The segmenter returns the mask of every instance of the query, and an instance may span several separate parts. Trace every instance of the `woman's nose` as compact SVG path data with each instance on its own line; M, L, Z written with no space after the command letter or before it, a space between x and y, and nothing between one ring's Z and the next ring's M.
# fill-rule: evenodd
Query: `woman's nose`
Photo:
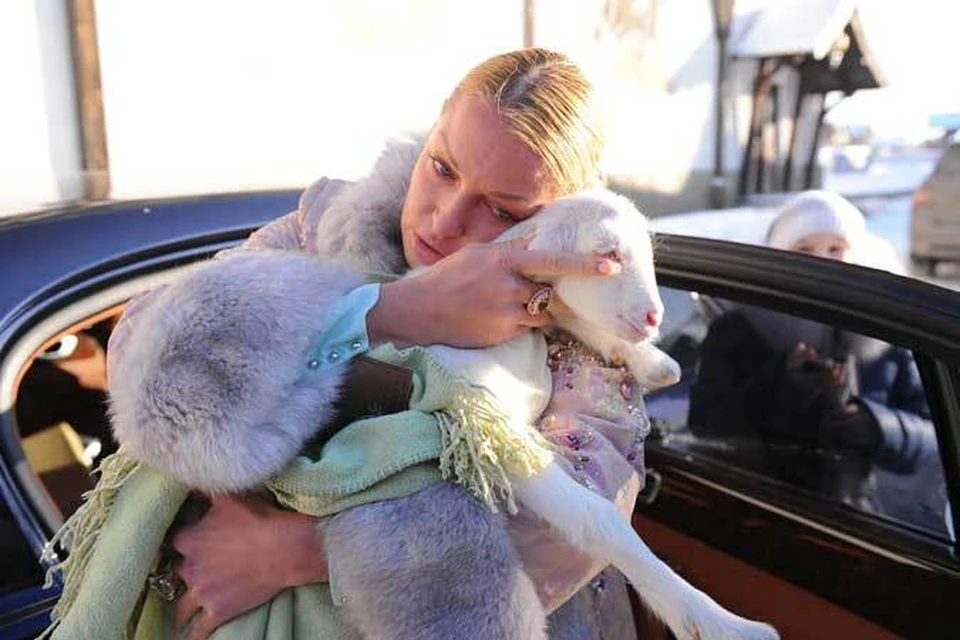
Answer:
M466 231L466 204L465 199L456 196L452 196L444 201L437 204L433 217L433 231L437 237L446 238L456 238L464 235Z

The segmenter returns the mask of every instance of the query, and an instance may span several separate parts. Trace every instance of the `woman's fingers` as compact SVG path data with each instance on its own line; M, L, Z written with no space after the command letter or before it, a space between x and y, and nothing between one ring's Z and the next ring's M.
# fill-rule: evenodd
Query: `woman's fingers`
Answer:
M543 281L550 281L565 275L600 275L619 272L620 264L591 254L571 254L526 249L529 238L519 238L509 242L489 244L471 244L437 262L434 266L411 277L383 285L379 301L367 316L368 334L374 342L392 342L401 345L441 343L461 347L482 347L501 343L518 335L528 328L548 326L557 298L553 296L543 313L528 314L527 306ZM538 309L540 305L532 304L531 308Z
M223 621L218 621L211 615L206 612L201 610L191 624L187 636L187 640L205 640L221 625Z
M212 500L211 507L198 522L181 527L171 535L171 544L183 556L172 567L188 587L174 605L177 626L192 640L200 640L212 634L220 625L263 604L287 587L324 581L328 577L324 551L317 537L315 519L306 515L277 509L267 502L251 497L220 496Z
M185 584L186 589L174 603L175 620L177 628L181 630L185 628L193 616L201 610L201 604L195 584L195 575L182 557L172 564L173 573Z
M524 312L517 320L518 329L517 334L518 335L529 328L544 328L551 325L553 321L552 317L547 313L534 316Z
M502 250L502 258L507 269L528 278L549 278L567 276L581 276L610 275L618 273L621 267L619 263L608 259L586 254L561 253L526 249L519 245L510 243Z
M174 603L176 627L181 630L184 629L191 619L200 609L200 607L192 591L188 587L187 591Z

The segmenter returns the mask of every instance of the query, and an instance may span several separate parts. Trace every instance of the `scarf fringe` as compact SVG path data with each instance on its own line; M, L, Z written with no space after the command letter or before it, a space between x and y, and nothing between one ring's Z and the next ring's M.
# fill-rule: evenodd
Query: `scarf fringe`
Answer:
M554 458L550 444L532 427L514 428L507 414L500 410L493 395L484 388L473 386L465 381L460 381L450 408L435 413L441 432L443 447L440 458L441 475L445 479L453 479L481 501L493 512L497 513L501 502L509 514L515 514L517 509L510 477L528 477L541 473Z
M44 589L52 588L57 573L61 574L63 586L62 594L51 613L51 624L37 640L43 640L49 637L76 599L86 570L95 550L100 531L112 512L115 499L120 489L129 477L139 469L141 462L119 451L102 461L97 471L101 476L95 487L83 495L83 503L45 546L40 560L48 566L45 577ZM68 550L68 556L63 560L57 550L58 545Z

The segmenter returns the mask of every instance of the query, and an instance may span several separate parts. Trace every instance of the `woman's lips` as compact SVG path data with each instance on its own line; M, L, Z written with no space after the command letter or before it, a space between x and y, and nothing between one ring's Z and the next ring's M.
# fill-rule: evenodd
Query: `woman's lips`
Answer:
M418 255L425 264L433 264L446 256L442 253L435 249L418 235L414 233L415 237L415 249Z

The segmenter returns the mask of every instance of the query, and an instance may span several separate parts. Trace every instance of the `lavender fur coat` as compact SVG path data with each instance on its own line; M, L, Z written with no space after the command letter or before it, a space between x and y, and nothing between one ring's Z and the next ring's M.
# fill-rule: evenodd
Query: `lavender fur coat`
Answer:
M236 271L233 285L212 293L179 282L144 295L131 304L111 338L109 357L114 424L117 438L139 457L198 488L214 491L240 490L256 485L279 471L328 419L342 373L335 369L323 373L309 390L297 389L296 380L303 353L323 328L323 315L342 294L359 284L358 272L402 273L406 269L399 228L400 212L421 140L392 140L369 176L353 184L321 178L303 194L298 209L258 231L239 249L228 252L217 268ZM430 609L450 598L447 581L437 581L427 570L411 585L409 572L399 572L396 584L382 573L398 572L397 554L416 549L419 565L447 570L449 554L459 554L464 572L456 581L473 585L464 600L485 603L487 616L507 620L510 628L495 629L491 637L545 637L537 626L544 609L555 610L603 568L553 538L541 523L522 513L507 527L452 485L439 485L374 512L360 507L320 523L346 617L370 638L386 632L401 637L452 637L443 625L464 623L453 613L429 629L402 628L402 621L430 618ZM548 634L553 640L635 637L622 578L605 572L552 617ZM640 485L635 468L643 462L629 464L615 422L592 420L599 434L585 450L569 447L569 433L557 433L552 440L569 449L569 469L586 454L593 457L594 487L629 513ZM224 326L213 298L218 304L245 305L243 313L264 319L257 330L243 339L227 361L212 362L208 371L196 371L189 358L171 357L170 335L194 333L198 349L211 340L234 340L236 327ZM397 522L435 522L436 536L397 537ZM203 412L179 412L176 400L181 393L203 394ZM231 253L264 250L253 260L230 260ZM361 582L372 565L381 571L375 585ZM390 609L383 608L382 591L394 585Z

